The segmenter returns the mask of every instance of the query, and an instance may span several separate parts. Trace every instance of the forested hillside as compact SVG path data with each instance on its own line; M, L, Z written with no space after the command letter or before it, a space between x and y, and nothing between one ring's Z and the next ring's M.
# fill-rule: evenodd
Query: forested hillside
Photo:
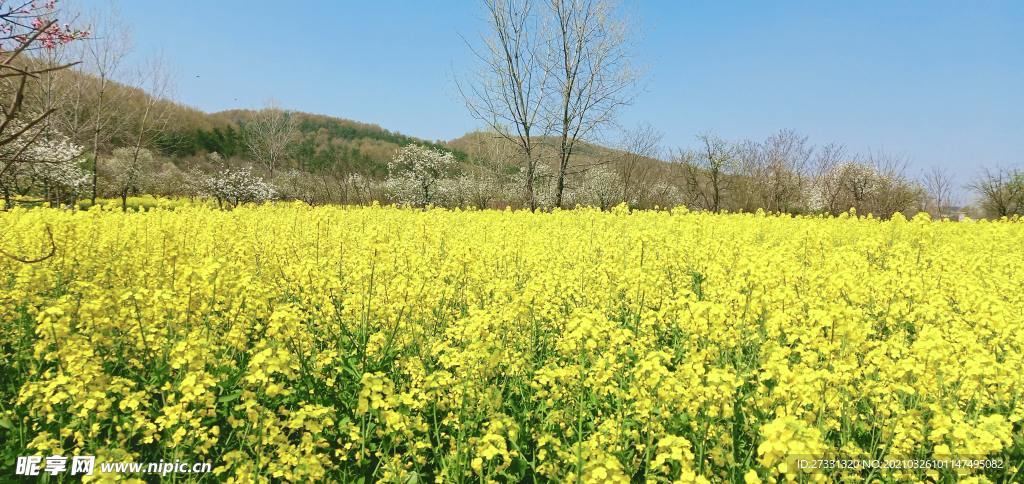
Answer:
M341 118L300 112L290 112L300 136L294 142L294 166L312 170L331 169L335 163L343 165L340 169L385 176L387 163L399 147L414 144L444 150L444 146L385 129L376 124L369 124ZM178 126L160 135L154 142L164 155L181 158L215 152L227 158L247 156L242 127L253 117L254 110L236 109L204 115L204 119L186 119ZM466 160L466 153L455 151L456 157L461 160Z

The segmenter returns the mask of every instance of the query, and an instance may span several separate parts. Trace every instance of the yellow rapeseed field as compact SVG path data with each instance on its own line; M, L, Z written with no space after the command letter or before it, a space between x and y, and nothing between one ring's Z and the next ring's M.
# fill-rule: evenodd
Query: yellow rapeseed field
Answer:
M62 476L63 482L137 482L550 483L1021 482L1024 469L1024 224L1012 221L959 223L861 217L801 217L662 211L463 211L320 207L280 204L221 211L201 206L133 213L116 210L67 211L43 208L0 213L0 250L30 260L56 252L35 265L0 257L0 477L8 480L18 455L96 455L101 462L212 461L210 474ZM928 469L919 463L946 459L959 467ZM856 458L890 465L847 468ZM809 471L799 461L825 463Z

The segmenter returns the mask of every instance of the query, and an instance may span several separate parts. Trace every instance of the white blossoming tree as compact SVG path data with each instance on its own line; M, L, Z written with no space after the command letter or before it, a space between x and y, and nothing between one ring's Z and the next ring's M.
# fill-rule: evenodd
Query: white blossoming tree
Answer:
M154 162L153 154L146 149L119 148L114 150L113 156L107 163L107 168L111 173L115 191L122 200L122 210L127 211L127 197L132 194L139 193L148 181Z
M329 203L328 187L322 179L308 172L294 169L280 171L278 175L273 181L273 187L282 201L291 201L298 200L312 206Z
M229 167L218 172L210 178L207 192L216 198L222 208L225 201L236 207L248 203L260 204L276 199L277 195L274 187L252 172L251 167L241 168L233 168Z
M397 203L406 204L425 207L436 202L437 195L436 190L439 181L445 178L458 165L452 153L430 148L425 148L414 144L410 144L398 152L389 166L388 188L392 191L392 195Z
M547 164L538 164L534 170L531 184L533 189L532 200L533 208L547 208L555 206L555 179L553 171ZM506 198L521 206L531 207L531 196L528 190L521 187L527 187L527 174L524 170L512 176L513 186L507 191Z
M62 163L39 165L32 165L34 169L41 169L48 192L47 198L73 206L75 201L85 195L90 187L91 175L88 171L80 167L77 160L71 160Z
M625 191L619 174L604 166L599 165L590 168L582 174L578 182L578 188L571 193L574 202L581 205L598 207L602 210L608 210L622 202L635 203L636 200L625 200L621 197Z
M34 191L44 197L35 201L50 201L50 195L57 195L58 200L63 195L71 195L78 189L77 172L77 160L83 151L81 147L72 143L59 133L49 130L44 133L42 126L25 123L18 119L5 119L5 129L22 134L18 136L12 136L0 143L0 189L3 193L6 208L10 206L12 195L24 196Z
M664 180L656 180L648 189L648 196L651 202L659 208L668 209L679 206L685 205L686 198L684 192L679 187Z
M483 169L475 169L466 174L442 182L441 189L444 193L445 205L451 207L474 207L478 209L486 209L500 194L497 177L494 173Z

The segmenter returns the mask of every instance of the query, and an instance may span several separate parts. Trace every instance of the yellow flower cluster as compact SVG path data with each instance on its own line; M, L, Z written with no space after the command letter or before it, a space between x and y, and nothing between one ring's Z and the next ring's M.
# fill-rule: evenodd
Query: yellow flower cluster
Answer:
M1024 455L1024 225L1013 221L956 223L919 218L801 217L687 212L576 209L549 213L321 207L279 204L220 211L199 205L125 213L100 209L78 212L41 208L0 213L0 249L24 259L42 258L56 245L54 256L34 265L0 257L0 463L21 455L98 455L100 461L214 461L213 474L179 477L182 482L453 482L696 483L865 482L1021 482ZM796 469L792 459L937 459L941 457L1003 462L1000 467L961 469Z

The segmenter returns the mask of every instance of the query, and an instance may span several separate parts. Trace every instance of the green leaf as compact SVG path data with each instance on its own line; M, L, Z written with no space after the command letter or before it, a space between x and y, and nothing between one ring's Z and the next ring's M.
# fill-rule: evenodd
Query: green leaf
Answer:
M14 430L14 427L12 422L8 419L4 418L5 419L0 419L0 427L3 427L8 429L9 430Z
M512 462L510 466L507 471L510 475L518 478L522 478L525 474L528 464L524 459L517 457Z
M242 395L242 390L239 390L231 394L220 397L217 401L219 403L229 402L237 399Z
M226 389L233 387L237 382L241 376L245 374L247 370L245 368L241 368L233 375L229 378L227 380L223 380L217 383L217 386Z
M359 363L357 358L351 358L350 361L347 361L348 364L343 366L343 370L351 374L353 378L357 381L361 380L362 375L355 370L355 366Z

